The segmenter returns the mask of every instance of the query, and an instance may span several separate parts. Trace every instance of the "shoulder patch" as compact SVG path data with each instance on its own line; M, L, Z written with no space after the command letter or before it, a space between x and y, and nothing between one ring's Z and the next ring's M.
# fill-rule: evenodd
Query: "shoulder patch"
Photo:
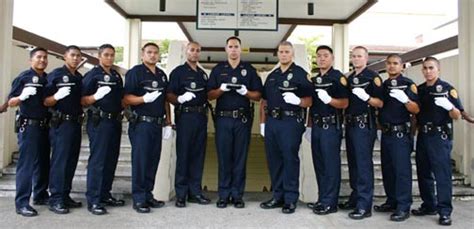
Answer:
M347 86L347 81L345 76L341 76L340 78L340 82L343 86Z
M374 82L377 87L380 87L382 84L381 78L378 76L377 75L374 79Z
M411 84L410 89L414 94L417 94L417 88L416 84Z
M456 90L455 89L451 89L450 91L450 95L454 98L457 99L458 98L458 94Z

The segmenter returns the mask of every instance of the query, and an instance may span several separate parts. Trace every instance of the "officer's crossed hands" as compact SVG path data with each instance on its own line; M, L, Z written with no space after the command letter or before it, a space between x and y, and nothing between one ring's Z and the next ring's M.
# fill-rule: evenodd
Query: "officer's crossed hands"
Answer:
M402 104L408 103L409 99L405 92L399 89L392 89L389 95L394 98L398 100L399 102L404 103Z
M31 96L36 94L37 92L37 91L36 87L25 87L22 91L20 95L19 96L20 101L24 101L30 97Z
M436 105L441 107L448 111L451 111L454 107L454 105L450 102L448 98L444 97L436 97L435 99L435 103Z
M156 100L162 93L157 91L153 91L155 92L149 92L145 93L145 96L144 94L143 99L144 103L150 103Z
M248 92L248 90L246 86L242 84L240 89L237 89L236 92L243 96L245 96Z
M228 88L228 84L227 83L223 83L221 84L219 89L224 92L227 92L231 90L232 89Z
M316 89L317 94L319 99L325 104L329 104L331 102L332 98L327 92L326 90L320 89Z
M283 99L284 99L286 103L295 105L299 105L301 103L301 99L292 92L286 92L281 95L283 95Z
M61 87L53 96L53 98L57 101L58 101L68 96L71 92L71 88L69 87Z
M360 99L366 102L367 101L370 99L370 95L362 88L353 88L352 91L353 95L354 94Z
M93 96L93 98L97 101L101 99L106 95L111 92L111 88L108 86L102 86L104 87L99 87Z
M177 97L177 99L178 103L182 104L191 100L197 96L194 93L190 92L185 92L185 93Z

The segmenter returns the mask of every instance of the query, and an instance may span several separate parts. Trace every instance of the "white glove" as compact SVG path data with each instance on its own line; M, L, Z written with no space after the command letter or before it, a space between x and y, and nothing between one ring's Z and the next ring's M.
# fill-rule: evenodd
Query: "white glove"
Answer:
M405 92L399 89L392 89L389 95L404 104L407 103L408 103L409 99Z
M157 91L153 91L155 92L147 92L143 97L144 103L150 103L156 100L162 93Z
M265 137L265 123L260 123L260 133L262 137Z
M436 97L435 99L435 103L436 105L441 107L448 111L451 111L454 107L454 105L447 99L449 98L443 97Z
M106 95L111 92L111 88L108 86L102 86L104 87L99 87L93 96L93 98L97 101L101 99Z
M354 94L360 99L366 102L367 101L370 99L370 95L366 93L366 91L364 89L360 88L354 88L353 90L352 88L352 93Z
M245 85L242 84L240 89L238 89L235 91L241 95L245 96L248 92L248 90Z
M71 91L71 88L69 87L62 87L54 94L53 98L57 101L61 100L62 99L69 95L70 95Z
M194 93L190 92L185 92L185 93L177 97L177 99L178 103L182 104L186 102L191 100L197 96Z
M226 86L229 84L225 83L222 83L220 86L220 90L221 90L225 92L227 92L231 90L231 89Z
M306 129L303 135L306 140L310 143L311 143L312 128L310 127L306 127Z
M170 139L170 138L172 135L172 127L170 126L164 126L162 132L163 132L162 137L165 140Z
M329 104L331 102L332 98L327 92L326 90L320 89L316 89L318 97L324 104Z
M36 87L24 87L22 91L20 95L19 94L19 98L22 102L23 101L27 99L31 96L36 94L37 92L37 91Z
M301 103L301 99L294 94L295 93L290 92L286 92L282 94L285 101L287 103L295 105L299 105Z

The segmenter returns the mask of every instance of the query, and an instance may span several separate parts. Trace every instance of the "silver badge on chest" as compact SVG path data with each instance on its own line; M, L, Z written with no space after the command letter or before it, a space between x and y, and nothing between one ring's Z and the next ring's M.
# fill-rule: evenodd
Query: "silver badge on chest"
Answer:
M33 76L32 78L32 82L36 84L37 83L39 82L39 77L37 76Z
M190 85L191 88L194 89L196 88L196 83L195 82L191 82Z
M158 86L158 82L156 81L152 81L152 86L153 88L157 88Z
M357 85L358 83L359 85L359 79L357 78L353 78L353 83Z
M316 83L319 84L323 83L322 82L322 78L321 77L317 77L316 79Z
M394 80L390 80L392 81L390 82L392 86L397 86L397 80L393 79Z
M283 85L285 88L289 87L289 81L285 81L284 80Z
M293 77L293 73L289 73L287 76L287 80L291 80Z
M65 74L62 78L62 80L64 83L68 83L69 81L69 77L66 75Z
M241 72L241 74L244 78L247 74L247 70L246 69L242 69Z
M237 84L237 77L232 77L231 80L231 82L235 84L236 82Z
M110 76L108 75L104 75L104 80L105 82L109 82L110 80Z
M443 86L442 85L438 85L436 86L436 90L438 93L442 92L443 88Z

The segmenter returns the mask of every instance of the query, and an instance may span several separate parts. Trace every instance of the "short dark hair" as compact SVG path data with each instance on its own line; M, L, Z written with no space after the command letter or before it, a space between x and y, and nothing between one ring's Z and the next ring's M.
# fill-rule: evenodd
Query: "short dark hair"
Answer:
M29 52L30 59L31 58L37 53L37 52L42 51L46 53L48 53L48 52L45 48L41 47L37 47L33 49Z
M326 45L321 45L317 47L316 52L316 53L320 50L328 50L332 55L333 53L333 49L330 47Z
M398 54L389 54L386 59L387 60L391 58L396 58L400 60L400 63L403 63L403 61L402 57Z
M81 52L81 50L78 46L74 45L70 45L68 46L67 46L64 53L67 53L72 50L77 50L77 51Z
M440 65L440 61L436 58L432 56L427 56L429 57L425 57L423 60L423 64L424 63L428 61L432 61L436 63L439 69Z
M156 43L152 42L147 42L142 48L141 50L144 51L145 49L146 48L150 46L156 47L159 51L159 47Z
M112 49L115 53L115 48L110 44L105 44L101 45L98 49L98 51L99 57L105 49Z
M232 36L228 38L227 38L226 42L226 46L228 44L229 40L237 40L239 42L239 46L241 43L241 39L236 36Z

